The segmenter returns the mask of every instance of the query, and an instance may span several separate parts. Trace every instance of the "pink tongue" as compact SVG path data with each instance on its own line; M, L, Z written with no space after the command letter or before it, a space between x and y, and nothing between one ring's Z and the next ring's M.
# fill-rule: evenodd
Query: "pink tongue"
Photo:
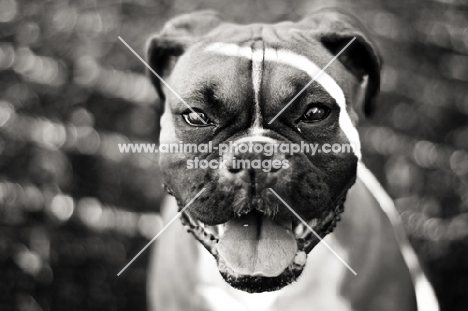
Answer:
M226 225L226 231L219 241L218 248L219 255L223 258L228 266L237 273L244 275L256 275L270 277L275 277L282 273L292 262L297 251L297 246L294 236L291 231L271 220L254 213L231 220Z

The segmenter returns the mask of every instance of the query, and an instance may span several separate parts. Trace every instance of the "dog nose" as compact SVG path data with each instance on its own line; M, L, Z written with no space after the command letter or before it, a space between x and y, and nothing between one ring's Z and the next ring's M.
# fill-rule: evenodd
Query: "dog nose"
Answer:
M252 141L244 144L249 148L235 148L223 154L223 159L225 163L225 173L232 178L239 179L246 183L252 184L259 187L262 185L270 185L276 181L278 173L282 170L286 159L284 154L265 149L267 145L272 145L268 142Z

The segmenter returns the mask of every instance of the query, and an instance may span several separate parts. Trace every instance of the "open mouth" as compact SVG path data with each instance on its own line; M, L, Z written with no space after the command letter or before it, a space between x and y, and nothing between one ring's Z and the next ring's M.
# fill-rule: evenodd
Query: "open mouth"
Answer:
M284 221L267 217L263 213L256 211L249 212L248 214L233 218L225 223L219 225L209 226L196 219L186 212L182 214L181 220L183 224L194 236L216 259L219 271L225 280L233 287L249 292L260 292L277 290L295 281L303 271L307 260L307 255L320 240L310 229L322 238L332 231L340 219L339 214L343 212L343 204L339 204L334 210L325 211L317 218L307 221L307 227L301 220L293 221Z

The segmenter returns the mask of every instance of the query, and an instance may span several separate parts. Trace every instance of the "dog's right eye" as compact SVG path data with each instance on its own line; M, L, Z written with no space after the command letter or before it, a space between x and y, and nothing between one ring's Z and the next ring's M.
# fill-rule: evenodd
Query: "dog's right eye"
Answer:
M315 104L314 105L310 105L307 110L303 115L300 120L300 121L308 123L320 121L324 119L329 115L331 110L327 107L323 105L319 105Z
M204 112L198 109L193 109L182 114L186 123L192 126L201 127L213 125L213 122L208 118Z

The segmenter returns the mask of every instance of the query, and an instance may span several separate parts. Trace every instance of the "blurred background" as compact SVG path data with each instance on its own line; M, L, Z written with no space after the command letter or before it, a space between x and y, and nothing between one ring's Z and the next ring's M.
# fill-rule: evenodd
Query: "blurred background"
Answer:
M173 15L209 8L222 12L227 18L241 23L295 20L322 3L318 1L242 0L82 0L78 1L0 0L0 310L146 310L145 286L149 251L144 253L119 277L115 274L161 229L161 221L157 213L163 193L156 157L150 154L120 154L116 144L124 142L155 142L159 125L155 111L156 95L145 75L144 65L116 38L120 35L143 57L145 40ZM394 199L412 243L434 285L443 310L457 311L468 310L468 6L467 0L375 1L358 0L352 3L336 2L353 10L368 28L379 47L384 59L382 90L376 115L360 127L364 148L364 159Z

